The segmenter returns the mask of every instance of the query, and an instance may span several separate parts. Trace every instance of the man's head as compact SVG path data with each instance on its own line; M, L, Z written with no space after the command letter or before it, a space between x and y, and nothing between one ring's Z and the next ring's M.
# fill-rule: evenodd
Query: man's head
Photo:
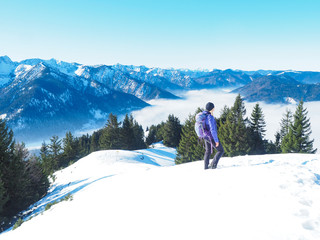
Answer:
M214 107L214 104L212 102L208 102L206 105L206 110L212 113L213 113L215 105Z

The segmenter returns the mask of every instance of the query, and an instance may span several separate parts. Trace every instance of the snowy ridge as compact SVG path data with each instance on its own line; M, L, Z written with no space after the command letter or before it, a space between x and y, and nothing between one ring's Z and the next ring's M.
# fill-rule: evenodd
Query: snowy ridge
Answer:
M101 151L93 153L65 169L55 173L57 180L53 183L49 194L34 206L33 213L42 212L45 205L70 193L74 196L72 201L62 202L23 224L18 229L1 234L0 239L43 239L44 235L48 239L214 239L320 239L320 155L302 154L286 154L236 157L232 158L222 157L218 169L203 171L203 161L195 162L174 166L175 150L156 143L154 148L135 151Z

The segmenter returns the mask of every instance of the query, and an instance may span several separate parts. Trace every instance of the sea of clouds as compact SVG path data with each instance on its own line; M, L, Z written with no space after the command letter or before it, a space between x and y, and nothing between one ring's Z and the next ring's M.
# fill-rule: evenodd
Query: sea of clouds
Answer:
M153 124L157 124L167 120L169 114L173 114L180 119L182 124L188 118L189 114L194 114L197 108L200 107L204 108L207 102L212 101L215 105L215 116L219 117L222 109L226 105L230 108L233 104L237 95L238 94L230 93L230 89L221 89L217 90L198 90L179 92L174 93L182 98L176 100L158 99L149 101L150 106L140 110L132 112L134 117L145 129ZM275 140L275 134L280 128L280 122L287 109L290 109L294 113L297 105L293 104L267 104L263 102L259 102L265 117L266 125L266 138L273 141ZM307 102L303 105L308 109L308 116L311 122L312 134L311 136L314 140L314 148L318 148L320 152L320 127L318 123L320 122L320 115L318 111L320 107L320 101L316 102ZM245 101L245 105L247 112L246 116L250 118L251 113L253 108L257 102L249 102Z

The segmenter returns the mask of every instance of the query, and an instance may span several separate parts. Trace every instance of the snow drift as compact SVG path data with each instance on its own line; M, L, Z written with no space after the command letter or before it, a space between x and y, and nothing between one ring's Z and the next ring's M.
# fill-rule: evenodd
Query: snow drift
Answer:
M42 213L22 224L18 229L1 234L0 240L20 239L181 239L320 239L320 155L294 154L287 154L222 158L217 170L203 170L203 161L195 162L174 166L175 149L167 148L157 143L154 148L136 151L101 151L93 153L65 169L55 173L56 179L52 186L48 195L31 208L32 214ZM43 210L46 204L64 196L69 193L73 194L73 201L64 201L55 205L48 211Z

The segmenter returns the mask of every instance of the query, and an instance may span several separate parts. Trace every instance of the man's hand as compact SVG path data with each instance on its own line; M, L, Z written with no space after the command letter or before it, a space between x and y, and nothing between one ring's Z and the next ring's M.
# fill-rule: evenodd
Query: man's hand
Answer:
M215 146L216 145L217 148L219 146L219 142L216 142Z

